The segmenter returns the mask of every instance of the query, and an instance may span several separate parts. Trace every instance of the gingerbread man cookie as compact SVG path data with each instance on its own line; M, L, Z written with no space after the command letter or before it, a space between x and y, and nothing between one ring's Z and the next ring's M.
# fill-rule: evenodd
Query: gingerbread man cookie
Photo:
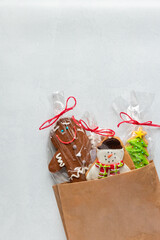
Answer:
M56 124L51 132L51 140L57 151L53 157L49 164L49 170L53 173L57 172L58 171L63 167L65 166L69 176L71 182L74 182L86 180L85 174L88 169L91 159L90 155L91 145L90 141L85 131L81 126L77 125L75 121L71 118L60 118L56 123Z

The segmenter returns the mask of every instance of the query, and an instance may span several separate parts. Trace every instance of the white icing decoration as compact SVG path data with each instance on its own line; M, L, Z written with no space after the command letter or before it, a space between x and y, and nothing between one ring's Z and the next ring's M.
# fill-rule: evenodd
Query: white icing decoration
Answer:
M69 125L70 124L70 120L69 122L64 122L66 121L62 122L60 122L64 125Z
M80 150L76 155L77 157L81 157L81 154L82 146Z
M80 131L84 133L84 130L83 129L77 128L77 131Z
M124 152L123 148L121 149L98 149L97 147L97 157L100 163L101 162L103 164L113 164L118 163L122 160L124 156Z
M120 173L123 173L131 171L129 167L125 164L124 165L124 166L119 169Z
M90 180L97 179L99 175L99 168L96 167L94 163L90 168L90 169L86 177L87 180Z
M78 157L81 157L81 152L79 152L75 155Z
M65 163L63 161L61 155L60 157L61 153L58 153L56 156L56 158L58 161L60 167L66 166L65 165Z
M55 126L53 129L54 133L58 128L59 130L59 126Z
M73 170L76 171L76 174L72 174L70 178L72 181L73 179L73 177L78 178L80 177L80 174L85 174L85 171L88 170L88 167L77 167Z

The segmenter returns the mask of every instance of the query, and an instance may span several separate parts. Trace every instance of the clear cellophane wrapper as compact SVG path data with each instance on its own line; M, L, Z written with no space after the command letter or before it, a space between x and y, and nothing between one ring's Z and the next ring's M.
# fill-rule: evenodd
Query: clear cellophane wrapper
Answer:
M150 93L138 92L133 91L130 93L130 97L129 99L125 99L121 96L116 98L113 103L113 105L112 105L117 117L117 122L120 122L120 113L122 112L126 113L133 119L141 123L146 121L146 119L149 119L151 114L151 106L153 102L154 98L154 94ZM125 124L120 125L116 132L121 138L125 145L127 142L127 140L131 138L133 132L138 130L140 126L147 133L145 137L148 143L148 147L147 147L149 154L148 159L153 161L154 157L154 149L155 145L153 141L153 137L156 130L155 128L150 129L150 127L131 124L127 124L123 123ZM123 115L123 120L127 121L131 119L129 118L125 115L124 117Z
M94 133L88 132L80 126L76 117L77 113L75 110L66 113L61 116L51 127L49 139L49 152L48 165L55 184L67 182L76 182L85 180L85 174L89 167L96 158L96 151L95 147L101 140L101 136ZM63 93L57 92L53 94L53 107L54 111L53 114L56 115L63 111L65 107L65 99ZM92 129L97 125L96 124L94 117L87 112L82 117ZM72 119L73 114L76 121Z

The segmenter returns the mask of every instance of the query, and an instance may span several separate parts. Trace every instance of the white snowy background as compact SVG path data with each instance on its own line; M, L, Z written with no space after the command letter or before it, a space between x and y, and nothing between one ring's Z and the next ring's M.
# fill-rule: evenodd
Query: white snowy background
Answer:
M38 128L42 123L53 115L53 108L51 100L52 93L58 90L64 92L66 97L73 95L77 98L78 102L76 114L80 117L86 110L94 113L99 126L116 129L119 118L112 112L112 102L118 96L123 96L129 100L129 92L132 90L155 93L155 97L152 108L148 109L148 115L147 119L160 124L160 8L159 1L97 1L82 0L78 1L16 1L7 1L0 1L0 239L7 240L66 240L65 235L52 188L53 183L47 168L48 153L47 148L49 129L40 132ZM160 176L160 151L159 146L160 130L154 130L155 140L154 160Z

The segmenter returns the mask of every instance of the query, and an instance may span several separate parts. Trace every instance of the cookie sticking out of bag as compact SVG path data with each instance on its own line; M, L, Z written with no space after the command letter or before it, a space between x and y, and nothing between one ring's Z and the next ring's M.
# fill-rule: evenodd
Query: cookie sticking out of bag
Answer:
M88 169L91 159L90 155L91 145L90 141L86 133L86 132L81 126L77 125L75 121L74 122L72 118L60 118L56 123L52 131L51 132L51 140L57 151L53 157L49 164L49 170L53 173L57 172L58 171L63 167L65 166L69 176L71 182L83 181L86 180L85 174Z
M110 138L106 137L97 147L97 158L90 168L87 172L86 175L86 179L88 180L105 178L111 176L125 172L131 171L130 170L130 168L125 164L124 159L124 155L125 151L120 140L119 139L115 137Z
M145 135L148 133L144 131L143 132L142 127L139 127L137 131L133 131L132 133L132 137L131 138L127 140L127 143L125 147L128 152L130 155L134 163L136 169L137 169L149 164L148 158L149 154L147 150L148 143L145 137Z

